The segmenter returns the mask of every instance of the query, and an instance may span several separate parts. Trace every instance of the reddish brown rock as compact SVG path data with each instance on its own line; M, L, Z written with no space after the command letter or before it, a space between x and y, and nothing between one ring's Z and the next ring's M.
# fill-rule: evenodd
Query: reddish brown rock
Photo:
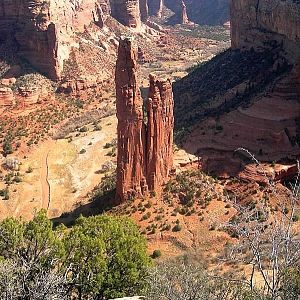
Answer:
M137 29L141 27L141 21L139 4L139 0L112 0L111 3L111 15L121 23L126 26L134 28L138 28Z
M296 178L297 175L299 170L297 165L290 165L286 166L280 166L280 167L275 169L275 171L274 180L277 181L283 182L288 180L292 180Z
M15 98L13 92L10 88L6 87L2 88L0 88L0 107L9 107L14 105L15 103Z
M183 24L189 24L189 21L187 13L187 9L185 4L183 0L181 2L181 10L180 23Z
M137 75L137 52L133 46L130 39L120 40L116 70L116 86L118 129L117 186L117 199L119 203L125 201L132 195L140 196L148 194L148 190L157 192L159 188L167 179L173 163L173 128L174 124L173 111L173 99L172 86L170 80L157 80L151 75L150 80L149 98L147 106L148 123L145 126L143 115L143 100L141 97Z
M59 92L67 94L81 97L83 95L87 95L91 93L97 92L97 95L101 90L102 84L102 80L94 76L87 76L79 78L76 80L67 80L60 84L58 91Z
M172 84L170 80L157 80L154 76L150 75L150 79L149 98L147 108L148 123L147 126L147 147L146 151L147 155L147 181L149 190L154 191L158 190L161 185L166 181L173 164L173 129L174 125L173 108L174 104L173 99Z
M137 75L137 54L130 39L120 40L115 78L116 84L117 111L118 125L117 131L118 135L117 179L117 185L116 196L118 201L125 201L132 195L141 195L147 192L147 187L145 173L146 175L145 161L146 163L145 150L145 125L143 121L143 100L140 93Z
M40 94L41 94L41 90L35 87L28 88L26 87L20 87L18 91L18 93L22 102L22 104L24 107L36 104L39 100Z

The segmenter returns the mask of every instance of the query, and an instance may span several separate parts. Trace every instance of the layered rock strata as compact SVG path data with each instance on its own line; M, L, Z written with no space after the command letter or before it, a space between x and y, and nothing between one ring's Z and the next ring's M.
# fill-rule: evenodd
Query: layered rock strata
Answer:
M98 1L92 0L73 1L69 0L64 1L54 0L39 1L37 0L32 1L26 0L12 0L10 1L0 0L0 40L3 41L8 38L12 38L16 41L19 55L29 61L33 66L53 80L59 79L63 68L64 59L68 59L71 47L75 45L75 33L84 31L85 26L89 24L93 21L93 17L97 15L97 5Z
M126 26L134 28L138 28L137 29L141 27L141 20L140 11L139 0L111 0L111 15L121 23Z
M300 54L300 5L299 1L291 0L284 1L280 0L242 0L231 1L231 20L232 42L232 47L240 49L259 49L268 47L271 48L279 45L285 50L287 58L292 61L299 60Z
M147 130L147 181L149 190L153 191L157 190L169 175L169 172L172 166L173 158L173 129L174 125L173 108L174 105L173 100L172 84L169 79L163 80L157 80L154 76L150 75L150 80L149 97L147 107L147 115L148 119Z
M13 92L10 88L6 87L2 87L4 88L0 88L0 108L3 107L9 107L13 106L15 102L15 98Z
M143 106L143 100L140 93L137 72L137 52L130 39L125 39L120 41L116 71L116 94L117 98L118 138L117 179L117 188L116 195L118 202L122 202L133 196L138 196L147 195L148 191L157 191L161 185L166 181L173 163L172 153L173 147L173 126L174 122L173 113L173 99L172 86L170 80L156 80L154 76L150 76L150 80L149 99L147 105L147 114L148 120L147 124L144 123Z
M109 15L113 16L121 23L127 26L139 29L141 25L141 14L144 21L148 19L147 4L147 0L47 0L43 1L37 0L0 0L0 43L4 42L8 39L12 39L17 50L17 55L27 60L33 67L53 80L60 80L63 72L64 62L70 58L72 48L77 49L80 47L80 37L77 35L84 32L93 23L99 26L100 28L104 27L106 21Z

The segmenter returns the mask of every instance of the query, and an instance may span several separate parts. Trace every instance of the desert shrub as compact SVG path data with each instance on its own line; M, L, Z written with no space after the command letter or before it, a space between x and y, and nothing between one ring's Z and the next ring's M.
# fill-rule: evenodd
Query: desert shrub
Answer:
M81 216L69 230L62 226L54 228L52 222L46 217L46 211L41 211L29 223L20 219L8 218L0 223L0 276L0 299L8 299L7 295L12 295L9 299L32 300L42 299L51 300L58 299L62 300L73 299L106 299L137 295L144 289L150 260L147 254L145 239L140 235L138 228L130 219L124 217L100 216L86 218Z
M154 250L151 256L154 260L155 259L161 257L162 254L160 250Z
M172 231L174 232L178 232L182 230L182 226L180 224L176 224L173 228Z
M166 300L164 299L173 300L255 300L266 300L268 299L261 296L255 291L251 291L249 287L237 281L235 282L216 276L205 271L204 267L195 262L191 263L185 258L182 258L161 263L151 270L150 276L148 280L148 288L146 292L146 299L151 300Z

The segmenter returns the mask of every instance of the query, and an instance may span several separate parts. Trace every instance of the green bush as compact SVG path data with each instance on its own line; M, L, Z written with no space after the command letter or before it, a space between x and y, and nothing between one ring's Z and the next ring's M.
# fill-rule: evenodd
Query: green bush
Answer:
M174 232L178 232L182 230L182 226L180 224L176 224L173 228L172 231Z
M160 250L154 250L151 256L154 260L155 259L161 257L162 254Z
M53 229L53 225L46 215L46 211L40 211L29 223L20 219L8 218L0 223L0 257L0 279L6 274L1 274L1 263L13 261L16 267L29 268L26 280L18 272L11 278L13 286L21 282L24 293L32 288L40 276L47 279L47 274L56 274L68 280L62 284L68 287L67 291L68 299L108 299L135 295L141 293L145 286L150 259L147 253L146 240L142 237L136 224L127 217L115 217L103 215L87 218L81 216L70 230L61 225ZM22 294L15 299L31 299L31 297L23 298ZM4 296L0 286L0 297Z

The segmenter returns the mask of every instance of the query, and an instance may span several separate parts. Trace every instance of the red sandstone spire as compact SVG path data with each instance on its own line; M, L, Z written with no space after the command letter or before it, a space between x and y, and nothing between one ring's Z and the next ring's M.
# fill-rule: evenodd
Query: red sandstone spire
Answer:
M117 198L122 201L126 200L131 193L142 195L147 189L145 175L145 126L143 120L143 101L141 97L137 76L137 55L129 38L120 41L115 77L116 85L116 98L118 125L118 151L117 174Z
M181 24L188 24L189 22L188 16L187 14L187 10L184 0L182 0L181 3L181 10L182 8L181 15Z
M156 80L154 76L150 75L150 79L149 98L147 106L148 123L145 125L143 119L143 101L141 97L137 75L137 54L130 39L125 39L120 41L116 71L116 94L117 98L118 138L117 179L117 200L121 202L127 200L130 195L139 196L147 194L149 186L149 191L158 191L162 184L166 182L173 162L173 128L174 124L173 109L173 100L172 85L170 80Z
M174 124L173 109L173 100L172 85L170 80L157 80L154 76L150 75L150 79L149 98L147 108L148 121L147 130L147 182L150 190L157 190L168 178L170 169L172 168L173 162L173 128Z

